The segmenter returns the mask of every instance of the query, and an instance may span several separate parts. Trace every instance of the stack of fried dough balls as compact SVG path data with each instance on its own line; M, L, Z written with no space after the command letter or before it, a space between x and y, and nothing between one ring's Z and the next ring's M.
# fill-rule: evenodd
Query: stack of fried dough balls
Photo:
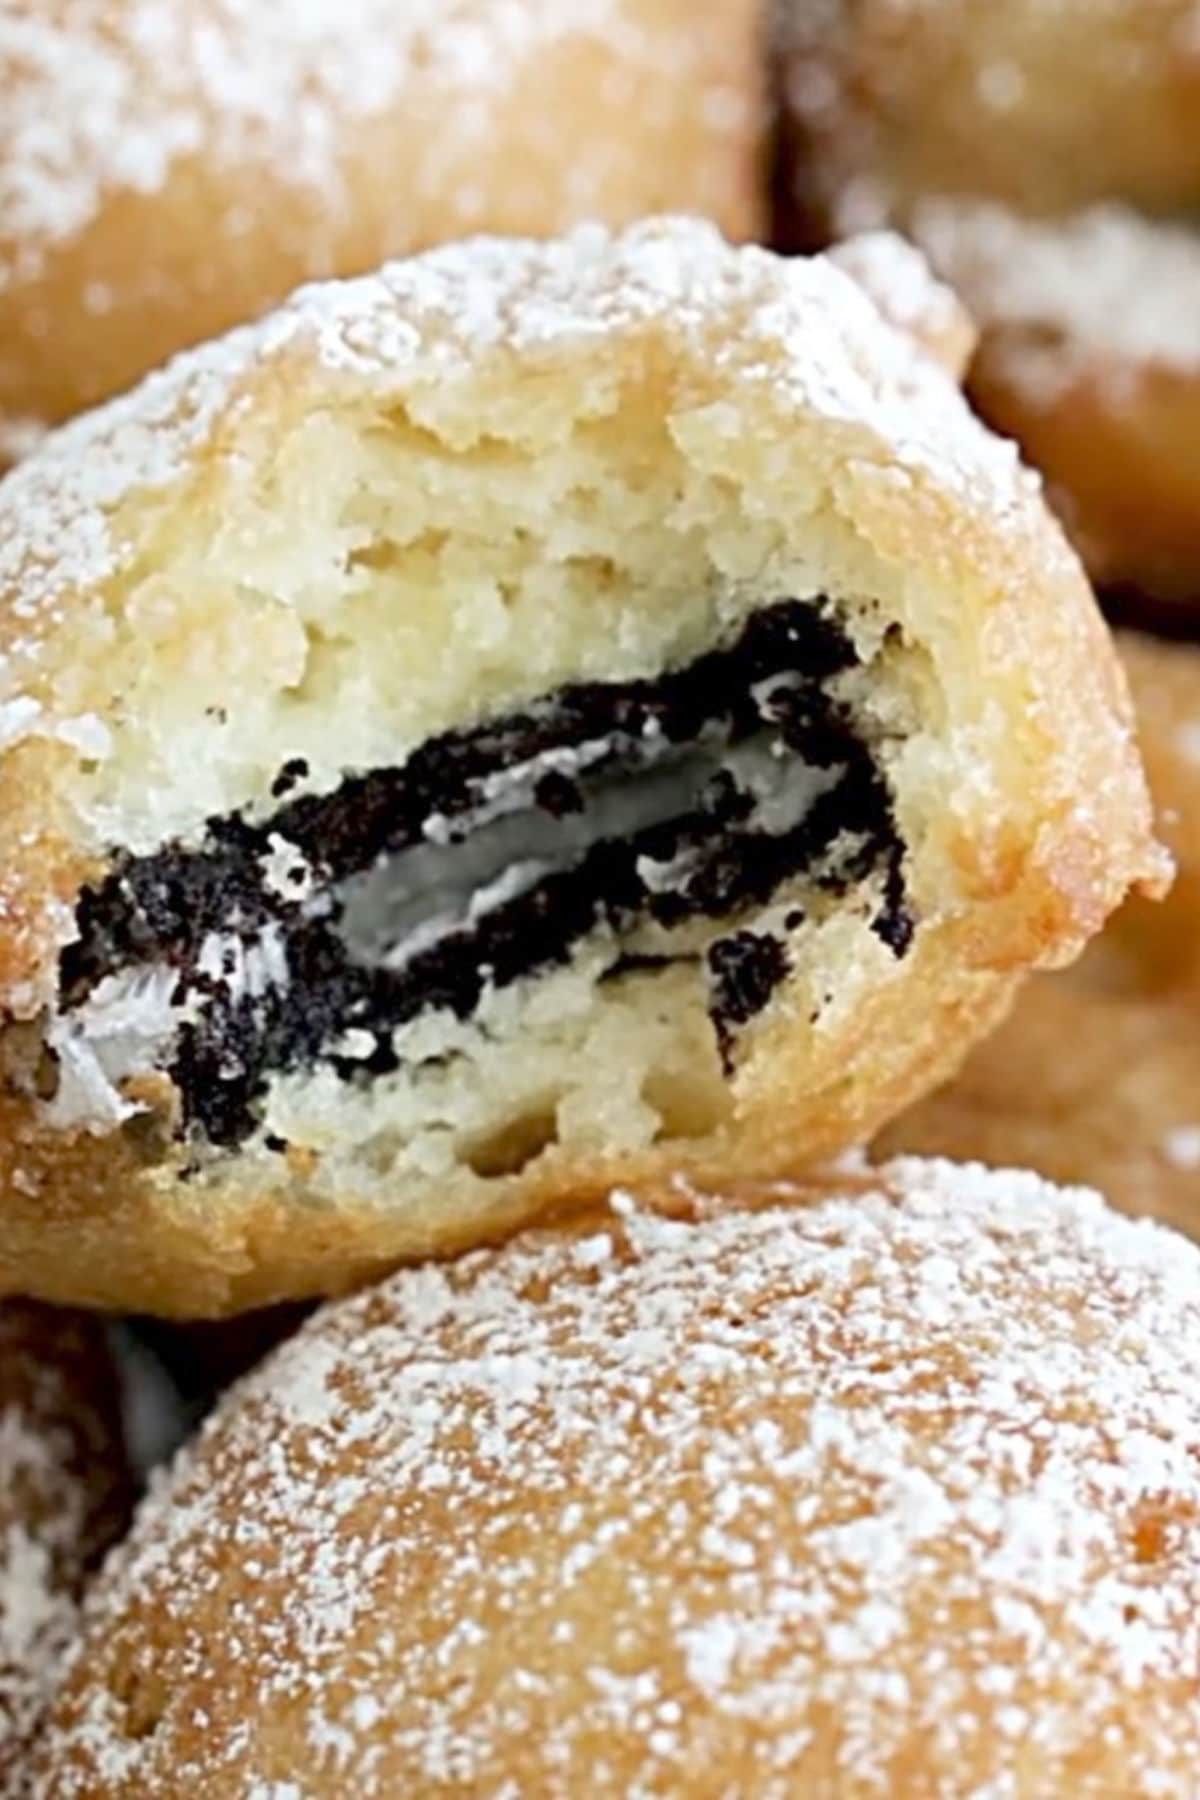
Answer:
M16 0L0 26L0 816L0 1800L451 1800L871 1800L1194 1800L1200 1744L1200 980L1200 650L1108 629L1087 573L1147 625L1200 618L1190 392L1200 252L1172 217L1200 190L1200 33L1175 1L774 0L722 0ZM176 1442L211 1396L213 1412L131 1506L144 1427L127 1348L174 1371ZM767 94L773 71L782 106L778 236L820 254L768 252Z
M1192 0L1008 0L996 7L960 0L779 0L775 9L785 143L781 172L790 235L812 244L887 221L911 232L965 298L983 330L969 385L982 414L1045 471L1053 499L1098 583L1146 616L1200 615L1200 458L1200 242L1190 221L1200 200L1200 33Z
M33 1766L39 1793L60 1797L220 1794L657 1796L928 1795L1188 1795L1200 1752L1195 1666L1200 1650L1200 1250L1031 1176L903 1162L873 1178L709 1196L676 1189L672 1219L623 1199L584 1221L440 1268L404 1271L380 1288L324 1312L226 1402L150 1502L93 1591L87 1624Z
M926 1089L1004 1010L1019 971L1068 960L1134 887L1156 892L1162 874L1120 666L1078 565L1017 458L972 418L954 380L965 337L954 305L894 239L790 264L681 221L551 243L470 244L315 291L63 432L7 479L24 704L9 752L14 803L9 996L9 1132L0 1243L12 1279L181 1310L348 1286L423 1245L443 1254L317 1316L229 1398L101 1576L26 1771L37 1795L251 1793L772 1793L974 1783L1177 1782L1199 1728L1171 1671L1193 1628L1187 1341L1200 1272L1171 1239L1031 1177L911 1162L883 1173L747 1182L840 1147ZM362 884L409 864L417 802L439 821L418 853L471 843L471 905L445 923L457 878L440 862L436 908ZM583 775L633 724L656 751L623 752L636 855L614 889L616 782ZM431 612L411 614L400 684L376 616L413 557ZM532 871L488 879L494 824L541 806ZM450 1263L444 1253L549 1212L558 1225ZM519 1134L532 1078L559 1101L546 1135ZM312 617L318 679L301 683L288 619ZM651 1140L627 1084L647 1066L663 1111ZM396 985L349 979L383 935ZM510 961L460 988L480 935ZM579 816L598 819L603 858L573 860ZM471 611L496 570L509 588L505 614ZM313 508L312 417L320 405L320 508ZM1129 1459L1117 1480L1102 1453L1114 1428ZM595 1201L626 1169L637 1189ZM437 588L446 542L459 580ZM1148 1449L1151 1418L1178 1434Z

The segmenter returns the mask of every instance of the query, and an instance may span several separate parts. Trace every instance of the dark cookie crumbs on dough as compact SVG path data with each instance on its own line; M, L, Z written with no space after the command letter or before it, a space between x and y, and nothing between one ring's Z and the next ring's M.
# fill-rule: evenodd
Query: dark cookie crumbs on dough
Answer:
M576 942L601 927L618 934L648 919L667 929L700 917L723 919L768 902L784 882L802 875L832 894L879 873L884 897L872 928L899 956L911 938L900 840L885 779L849 715L825 685L857 662L850 641L819 604L782 601L753 615L735 641L657 679L567 686L519 713L427 741L402 765L347 776L333 792L287 798L309 772L301 758L284 763L272 792L282 803L261 823L236 814L210 819L199 849L174 843L147 857L117 853L106 880L83 893L77 912L79 939L63 953L60 972L64 1009L79 1007L106 976L152 964L177 970L176 1001L199 1000L197 1016L181 1026L169 1071L181 1094L187 1127L216 1145L234 1147L252 1135L269 1075L329 1062L343 1078L361 1083L398 1067L392 1032L431 1007L469 1018L486 991L567 961ZM675 769L689 798L683 809L631 832L587 843L576 861L548 869L531 885L393 967L356 956L344 930L347 888L402 854L453 855L421 846L471 845L487 782L566 755L567 767L546 766L529 793L528 810L568 825L589 806ZM773 939L740 932L712 947L713 1019L726 1063L734 1030L764 1006L786 971L786 953ZM776 832L757 828L755 796L720 759L744 746L829 777L799 820ZM206 939L255 947L273 932L286 957L287 979L248 993L213 971ZM265 866L281 841L312 876L305 893L281 892ZM646 884L645 859L681 870L670 882ZM573 769L568 753L599 742L604 753ZM639 966L614 943L614 973Z
M789 962L785 945L772 934L742 931L719 940L710 947L707 957L712 993L711 1013L725 1070L730 1073L736 1029L765 1008L775 990L785 979L789 971Z
M273 797L282 798L295 789L309 775L309 766L305 758L293 758L285 763L272 784L271 791Z

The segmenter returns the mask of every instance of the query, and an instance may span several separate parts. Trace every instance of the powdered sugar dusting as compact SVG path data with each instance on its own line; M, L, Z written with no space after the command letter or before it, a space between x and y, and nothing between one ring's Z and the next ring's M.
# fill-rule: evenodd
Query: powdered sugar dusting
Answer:
M946 280L957 286L981 325L1037 325L1059 334L1037 363L1057 359L1061 379L1069 379L1084 360L1121 359L1136 365L1155 364L1190 373L1200 370L1200 241L1192 230L1153 221L1118 205L1097 206L1056 222L1021 218L999 206L936 200L917 208L914 233Z
M8 466L22 460L41 442L46 433L46 427L41 421L25 418L8 419L0 418L0 474Z
M125 397L57 431L0 485L0 588L9 594L9 669L0 661L0 700L20 692L18 663L39 660L45 638L63 621L62 602L119 575L135 555L121 507L135 497L146 500L180 482L203 447L225 468L241 467L237 423L254 405L254 379L285 360L301 394L317 390L323 404L372 398L390 409L470 384L497 353L545 362L638 335L662 334L677 356L713 370L715 381L746 400L862 432L864 451L932 480L968 503L1007 516L1025 505L1035 479L1021 470L1013 447L992 437L973 419L952 382L900 333L886 329L866 294L827 259L784 261L756 248L733 250L703 223L656 221L618 236L587 226L552 244L482 239L389 265L376 276L307 287L268 319L183 356Z
M341 121L382 112L417 69L427 81L451 80L465 94L484 95L513 81L525 58L555 38L577 33L610 34L619 24L613 0L405 0L276 0L270 5L210 0L199 19L192 7L168 0L68 0L52 8L8 7L0 20L0 85L6 101L0 137L0 211L11 260L0 259L0 280L32 273L44 248L84 229L113 192L153 193L163 187L176 161L198 152L233 169L269 167L273 179L339 201Z
M831 259L865 289L891 324L931 349L956 376L961 375L974 346L975 330L952 289L935 279L927 259L910 242L891 231L872 231L838 245L829 254Z
M1117 1218L1094 1195L1056 1190L1032 1176L905 1162L823 1199L777 1185L739 1212L693 1197L690 1217L655 1217L626 1202L581 1235L536 1234L448 1269L419 1269L321 1315L232 1397L158 1493L92 1599L89 1636L45 1751L55 1794L145 1793L162 1781L266 1794L303 1773L325 1791L541 1793L822 1792L1010 1795L1062 1790L1085 1769L1101 1791L1190 1796L1200 1751L1200 1252L1158 1228Z
M1163 1153L1169 1163L1176 1169L1191 1172L1200 1172L1200 1124L1184 1124L1174 1128L1167 1133L1163 1141Z
M107 1416L99 1402L105 1388L100 1330L42 1309L6 1303L0 1310L0 1794L13 1794L19 1755L39 1716L48 1690L76 1629L78 1592L84 1570L121 1519L123 1471L118 1453L115 1388L106 1393L113 1409Z

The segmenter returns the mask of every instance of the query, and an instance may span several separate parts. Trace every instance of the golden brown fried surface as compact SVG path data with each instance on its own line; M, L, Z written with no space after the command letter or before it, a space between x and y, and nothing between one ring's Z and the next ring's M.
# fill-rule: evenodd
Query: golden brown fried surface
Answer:
M1200 427L1200 237L1191 229L1151 222L1121 206L1098 207L1056 222L1024 220L991 207L937 203L915 210L912 228L944 277L956 287L980 326L980 345L967 377L970 396L991 427L1018 440L1027 459L1046 475L1050 497L1098 585L1125 597L1129 605L1184 617L1200 607L1200 556L1195 521L1200 512L1200 465L1193 451Z
M450 1267L412 1271L317 1318L236 1391L153 1498L99 1583L34 1771L45 1800L152 1800L198 1785L215 1800L299 1788L308 1797L574 1795L770 1799L1003 1792L1017 1800L1151 1794L1191 1800L1200 1742L1194 1671L1200 1651L1200 1253L1180 1239L1026 1175L910 1163L805 1189L781 1185L699 1199L679 1184L657 1197L680 1217L653 1216L625 1197L562 1235L540 1233Z
M780 79L785 99L781 235L812 247L880 223L909 230L967 303L981 330L967 389L988 424L1019 441L1026 459L1046 475L1054 504L1096 583L1152 622L1165 611L1200 609L1199 476L1194 447L1200 427L1200 240L1187 222L1200 200L1200 37L1189 1L1019 0L998 7L960 0L786 0L777 8Z
M41 429L124 389L174 352L261 313L305 279L360 272L389 257L485 230L547 235L590 217L618 225L666 208L712 217L734 238L753 237L758 227L762 120L758 5L741 0L698 11L685 0L604 0L582 7L541 0L278 0L252 6L209 0L22 0L0 22L0 462L18 457Z
M933 195L982 198L1044 217L1118 197L1151 216L1185 212L1200 198L1200 43L1193 0L884 0L775 0L775 38L792 162L788 173L793 200L819 232L839 235L901 220L914 205Z
M1176 886L1163 904L1132 901L1072 969L1029 982L1005 1025L973 1054L958 1078L882 1134L880 1154L913 1151L1030 1166L1057 1180L1087 1182L1128 1212L1155 1216L1193 1234L1200 1234L1200 649L1130 636L1121 639L1139 716L1140 736L1162 832L1179 862Z

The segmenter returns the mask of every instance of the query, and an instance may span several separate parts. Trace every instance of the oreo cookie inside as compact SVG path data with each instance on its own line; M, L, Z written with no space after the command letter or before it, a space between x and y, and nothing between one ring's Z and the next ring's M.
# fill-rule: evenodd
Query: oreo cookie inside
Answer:
M104 881L84 891L77 910L78 937L60 959L60 1006L48 1039L59 1069L56 1105L63 1120L135 1071L165 1069L180 1094L185 1130L197 1140L232 1149L256 1133L269 1076L328 1064L349 1082L366 1083L399 1067L396 1030L434 1007L468 1019L487 991L566 962L585 936L612 944L611 979L675 958L669 934L700 919L731 923L697 951L694 931L678 957L704 964L714 1025L727 1066L737 1028L765 1005L788 969L783 941L748 933L737 923L797 876L836 894L878 873L882 898L872 926L898 956L913 933L890 794L872 750L828 685L857 662L849 640L818 603L783 600L753 615L735 640L653 680L568 685L518 713L431 739L400 765L346 776L331 793L293 795L309 771L293 757L274 783L275 809L261 821L237 814L210 819L197 846L170 843L151 855L116 854ZM648 924L667 938L648 955L627 940Z

